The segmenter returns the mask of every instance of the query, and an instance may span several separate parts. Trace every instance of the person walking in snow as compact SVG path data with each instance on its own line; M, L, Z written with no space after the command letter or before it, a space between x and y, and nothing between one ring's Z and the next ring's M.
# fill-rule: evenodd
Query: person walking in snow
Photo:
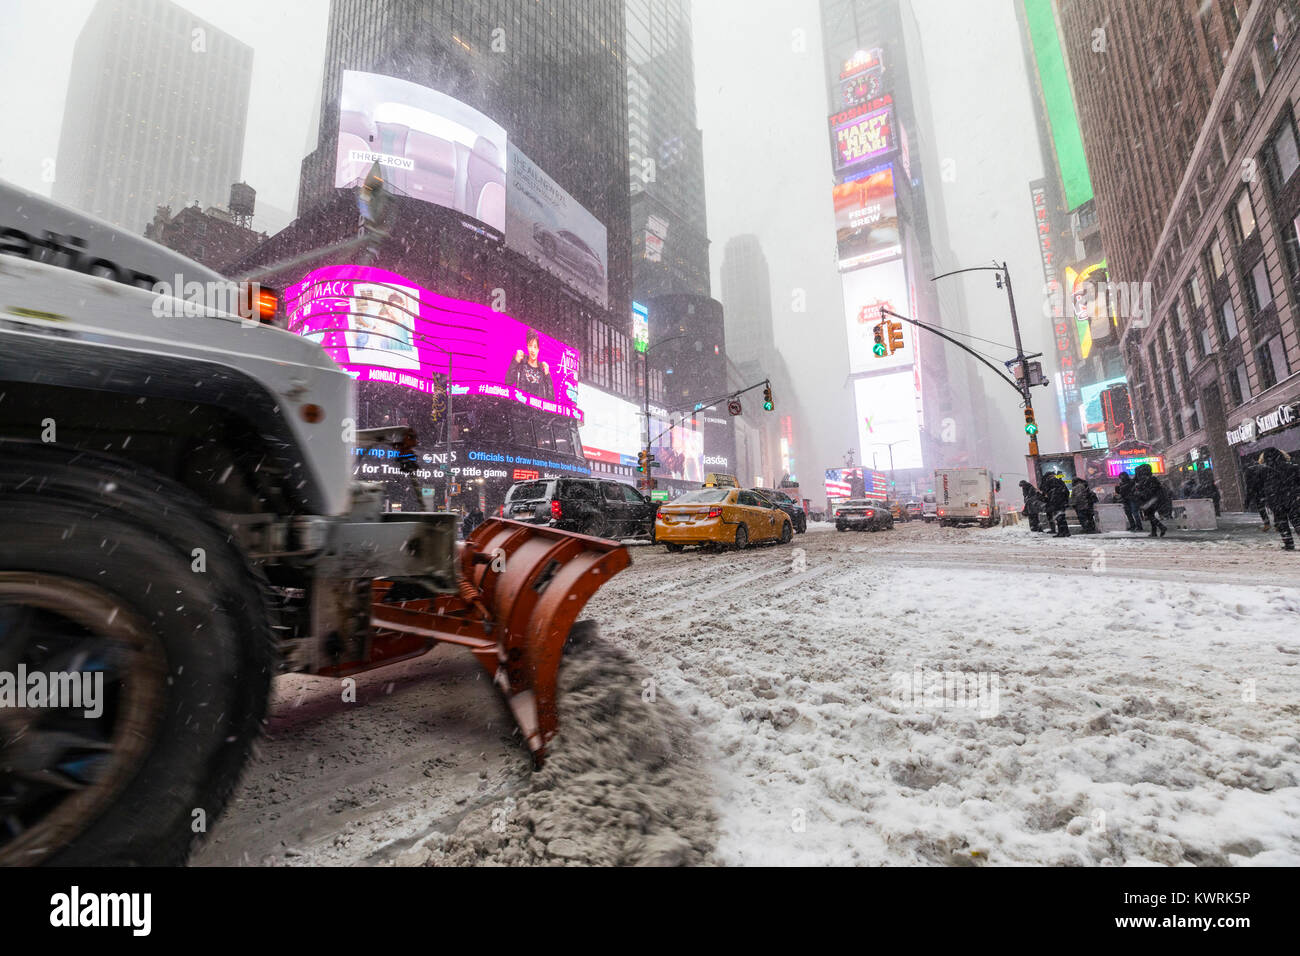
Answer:
M1028 480L1021 480L1019 483L1024 501L1024 511L1027 516L1031 532L1039 532L1043 530L1040 524L1040 515L1043 510L1044 499L1041 493Z
M1262 485L1263 501L1273 512L1274 522L1282 538L1284 550L1295 551L1292 528L1300 521L1300 466L1286 453L1274 447L1264 449L1257 462L1265 468Z
M1086 479L1077 476L1073 481L1070 499L1080 523L1082 532L1086 534L1098 533L1096 526L1096 511L1095 506L1098 499L1096 493L1091 490Z
M1133 477L1125 470L1119 478L1116 493L1124 508L1127 521L1127 531L1143 531L1140 504L1136 499L1136 487Z
M1270 528L1270 522L1264 498L1264 485L1268 471L1265 465L1257 461L1247 466L1244 471L1245 487L1245 507L1247 511L1257 509L1262 521L1261 532L1267 532Z
M1046 509L1049 527L1055 528L1054 537L1070 537L1066 512L1069 505L1069 491L1059 473L1052 472L1044 477L1042 487L1046 502Z
M1167 528L1160 520L1160 516L1171 502L1170 492L1154 475L1150 464L1142 464L1135 471L1135 496L1144 515L1151 526L1149 536L1154 537L1158 535L1162 538L1167 532Z

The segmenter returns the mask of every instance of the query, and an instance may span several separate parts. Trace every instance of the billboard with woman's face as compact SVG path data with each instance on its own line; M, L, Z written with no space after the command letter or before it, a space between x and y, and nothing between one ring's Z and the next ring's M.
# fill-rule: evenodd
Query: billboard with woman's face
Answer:
M578 404L580 351L509 316L481 305L436 294L397 274L370 267L341 265L315 270L285 292L290 331L318 341L330 356L359 380L389 382L432 393L434 375L446 376L450 367L453 395L489 395L511 399L536 409L582 420Z

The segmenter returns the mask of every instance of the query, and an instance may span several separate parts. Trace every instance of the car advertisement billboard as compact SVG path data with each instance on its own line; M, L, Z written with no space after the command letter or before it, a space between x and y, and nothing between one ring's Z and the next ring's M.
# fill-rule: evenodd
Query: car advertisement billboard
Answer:
M831 117L831 126L835 149L835 168L836 172L882 156L894 148L892 105L876 106L877 100L864 107L853 108Z
M598 302L602 308L607 307L607 232L605 226L515 146L509 146L509 188L507 192L505 236L506 245L560 278L578 292Z
M898 259L846 272L842 277L842 290L847 331L850 374L908 367L916 357L915 326L901 322L904 347L890 355L877 356L872 352L875 341L873 331L875 325L884 319L882 307L908 316L908 289L903 259Z
M896 373L857 379L854 383L855 401L861 458L874 462L876 470L923 468L915 380L910 370Z
M319 342L331 358L360 381L390 382L432 394L435 376L447 376L450 353L453 395L487 395L510 399L538 410L582 420L577 390L581 364L579 350L486 306L433 293L402 276L380 269L354 265L338 265L315 270L285 292L289 330Z
M506 229L507 136L505 129L479 111L441 92L391 76L347 70L342 79L335 179L335 187L346 188L362 185L376 161L382 167L386 187L394 194L414 198L460 212L504 233Z
M895 191L893 164L886 164L847 178L833 187L833 196L839 269L845 271L901 255L901 239Z

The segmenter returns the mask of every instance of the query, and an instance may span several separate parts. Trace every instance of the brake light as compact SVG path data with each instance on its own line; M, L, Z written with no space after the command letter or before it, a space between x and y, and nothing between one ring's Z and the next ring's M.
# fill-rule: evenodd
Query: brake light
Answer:
M720 518L722 515L722 508L712 508L708 511L707 516L709 518Z
M941 508L939 508L936 513L940 516L942 516L946 514L945 509Z
M553 499L550 503L550 509L552 518L556 519L560 519L563 517L562 510L562 505L561 501L557 499Z
M255 318L262 324L272 324L279 308L279 298L276 292L257 283L246 282L241 284L239 310L241 316L247 318Z
M500 517L504 517L504 505L500 505L498 511L498 513Z
M979 514L981 516L988 516L989 512L989 508L981 508Z

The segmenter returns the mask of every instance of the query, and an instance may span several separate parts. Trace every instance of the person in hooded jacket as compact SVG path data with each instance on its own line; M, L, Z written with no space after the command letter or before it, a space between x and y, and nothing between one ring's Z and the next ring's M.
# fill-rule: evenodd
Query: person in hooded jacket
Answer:
M1245 488L1245 507L1247 511L1257 509L1262 521L1261 532L1267 532L1270 528L1270 522L1264 498L1264 485L1267 474L1267 467L1257 460L1246 466L1244 470Z
M1265 468L1262 484L1263 503L1273 511L1274 522L1282 538L1284 550L1295 551L1292 528L1300 521L1300 466L1286 453L1274 447L1264 449L1257 462Z
M1117 486L1116 494L1123 505L1127 521L1127 531L1143 531L1140 504L1136 499L1136 487L1133 477L1125 470L1120 476Z
M1066 513L1069 503L1069 491L1059 473L1052 472L1044 477L1042 487L1046 502L1048 525L1055 528L1053 536L1060 537L1070 537Z
M1024 512L1028 519L1031 531L1038 532L1044 530L1040 524L1040 515L1043 510L1044 499L1042 494L1026 479L1019 482L1024 501Z
M1098 499L1096 493L1091 490L1087 481L1081 477L1077 477L1073 480L1070 500L1080 522L1082 532L1086 534L1099 533L1096 524L1096 511L1095 506Z
M1169 491L1154 475L1150 464L1142 464L1135 470L1135 496L1144 515L1151 526L1149 536L1164 536L1167 532L1167 528L1160 520L1160 515L1165 512L1171 498Z

